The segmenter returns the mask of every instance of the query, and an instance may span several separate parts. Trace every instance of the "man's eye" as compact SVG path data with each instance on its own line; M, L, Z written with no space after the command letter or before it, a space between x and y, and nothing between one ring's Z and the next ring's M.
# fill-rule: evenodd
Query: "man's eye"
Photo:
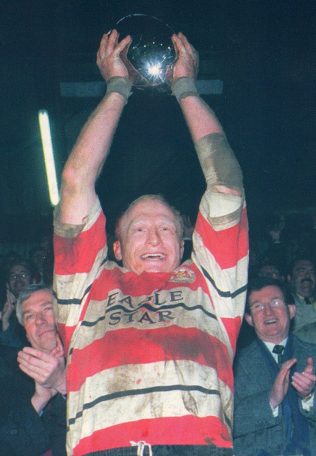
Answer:
M48 312L53 310L53 307L52 306L48 306L43 309L44 312Z
M176 232L176 228L174 226L170 225L165 225L161 227L161 230L164 231L174 233Z
M252 306L255 311L258 311L262 309L262 304L258 303L256 304L255 304Z

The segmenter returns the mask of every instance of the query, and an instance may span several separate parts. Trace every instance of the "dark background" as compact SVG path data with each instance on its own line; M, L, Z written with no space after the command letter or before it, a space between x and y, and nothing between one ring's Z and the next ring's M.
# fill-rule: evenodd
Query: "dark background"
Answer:
M200 54L200 79L221 79L224 85L223 94L203 96L207 103L216 110L243 169L252 231L276 210L297 211L315 207L316 142L315 105L315 47L316 10L315 1L293 0L282 1L250 0L180 1L54 0L0 0L0 241L35 240L51 226L52 209L49 202L37 120L37 109L47 108L51 117L58 175L83 123L98 101L98 97L62 96L61 83L102 81L94 62L101 36L120 18L131 13L144 13L158 17L178 31L184 32ZM183 212L194 218L204 184L191 141L175 100L169 95L135 91L127 106L118 130L107 165L98 183L98 190L111 225L116 216L128 202L143 193L162 193Z

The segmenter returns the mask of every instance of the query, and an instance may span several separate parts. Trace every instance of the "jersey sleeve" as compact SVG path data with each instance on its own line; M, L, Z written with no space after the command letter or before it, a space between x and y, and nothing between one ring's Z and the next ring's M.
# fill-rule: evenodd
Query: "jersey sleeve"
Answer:
M59 330L64 342L66 350L75 329L84 311L85 305L85 299L102 263L105 259L107 255L107 243L105 225L105 218L98 199L82 225L71 225L61 224L58 218L58 208L55 213L54 222L54 289L56 297L57 315Z
M244 194L241 171L237 162L224 134L215 133L203 138L196 144L196 149L206 181L207 187L200 204L197 221L193 235L193 250L192 259L204 275L206 280L213 305L213 310L224 326L233 349L234 350L242 319L244 308L247 281L248 261L248 227ZM218 191L219 186L223 188L223 192ZM230 188L234 192L229 192Z

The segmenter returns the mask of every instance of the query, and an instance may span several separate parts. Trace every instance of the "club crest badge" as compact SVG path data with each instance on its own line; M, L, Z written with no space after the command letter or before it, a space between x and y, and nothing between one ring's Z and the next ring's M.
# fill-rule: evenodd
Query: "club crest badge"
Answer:
M190 269L182 266L174 271L174 274L170 277L170 282L179 283L191 283L195 281L195 276L194 272Z

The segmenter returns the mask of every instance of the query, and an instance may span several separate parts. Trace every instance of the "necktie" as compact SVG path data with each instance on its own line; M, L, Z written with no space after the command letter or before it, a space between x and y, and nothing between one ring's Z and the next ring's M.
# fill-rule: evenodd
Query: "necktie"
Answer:
M309 446L309 428L307 419L300 411L300 407L297 394L293 387L289 385L288 391L284 399L280 405L281 409L280 417L282 418L284 429L283 433L287 448L282 454L287 455L297 454L296 453L298 449L300 455L311 456L311 452L307 449ZM278 344L270 351L258 338L257 340L258 346L269 365L272 378L275 378L278 374L280 366L274 359L276 353L280 362L283 362L294 357L294 341L293 336L289 334L287 343L284 348Z
M284 346L280 345L276 344L278 345L275 345L272 351L273 353L277 355L277 361L279 365L282 363L282 354L284 350Z

